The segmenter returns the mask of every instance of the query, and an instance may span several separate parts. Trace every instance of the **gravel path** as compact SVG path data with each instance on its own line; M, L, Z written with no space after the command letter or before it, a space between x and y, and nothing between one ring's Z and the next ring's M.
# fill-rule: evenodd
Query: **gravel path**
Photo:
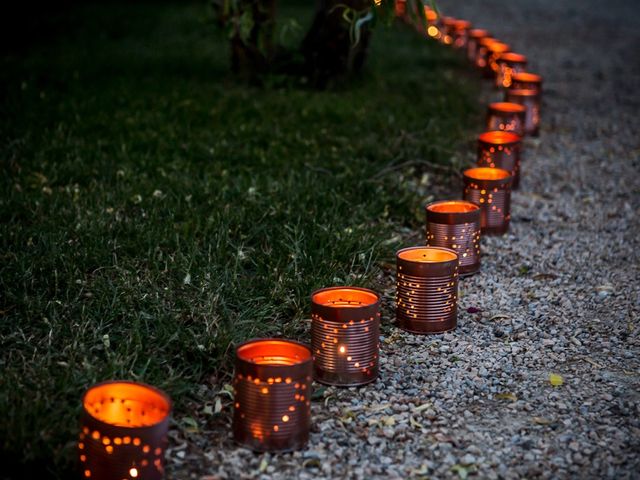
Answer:
M441 0L440 5L448 14L468 19L490 31L529 57L531 68L545 77L542 133L539 140L528 141L521 190L514 195L512 230L506 237L483 239L483 268L481 274L461 281L459 328L447 335L422 337L393 330L382 342L381 375L377 382L363 389L328 389L318 392L323 400L314 402L312 435L308 450L284 455L259 455L232 445L229 426L230 398L220 394L222 414L215 415L193 435L175 429L168 468L171 478L464 478L469 474L481 478L640 478L640 301L639 272L640 140L637 115L640 108L640 6L637 1L555 0ZM388 308L393 304L394 287L390 277L384 300ZM562 376L565 384L554 387L548 382L551 372ZM497 94L487 87L484 102ZM471 306L482 311L472 314L466 312ZM384 319L393 318L393 311L386 310Z

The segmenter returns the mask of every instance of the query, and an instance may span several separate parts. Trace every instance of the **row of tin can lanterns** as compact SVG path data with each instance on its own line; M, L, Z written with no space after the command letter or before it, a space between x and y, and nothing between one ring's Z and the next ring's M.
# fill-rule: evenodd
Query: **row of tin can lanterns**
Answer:
M476 273L480 270L481 236L505 234L509 227L511 190L519 187L523 135L538 135L542 81L540 76L526 71L527 57L510 51L509 45L492 38L486 30L472 28L469 21L440 16L429 7L424 7L424 21L418 28L429 37L466 53L467 59L504 90L505 102L490 103L487 111L485 132L478 136L477 166L463 171L463 199L439 201L426 205L426 245L401 249L396 255L396 322L401 329L418 334L440 333L454 329L457 323L458 277ZM332 287L315 291L311 297L311 345L276 338L251 340L238 346L235 353L233 435L236 442L256 451L289 451L301 448L308 442L311 419L311 397L312 381L338 386L356 386L370 383L378 377L379 365L380 296L372 290L355 287ZM129 381L114 381L95 385L85 392L78 448L82 477L96 479L162 479L171 401L165 393L151 386ZM405 1L396 0L397 13L403 17Z

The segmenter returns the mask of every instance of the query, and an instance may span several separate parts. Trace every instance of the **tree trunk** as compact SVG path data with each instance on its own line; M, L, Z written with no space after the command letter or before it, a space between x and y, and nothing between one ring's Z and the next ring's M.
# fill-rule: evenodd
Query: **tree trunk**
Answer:
M371 33L368 24L362 25L358 42L354 44L350 31L352 27L343 17L344 5L359 12L366 12L371 6L371 0L320 0L313 23L302 44L302 52L305 58L306 70L312 84L324 89L330 79L349 72L360 70L365 60Z
M276 0L238 0L239 7L233 18L233 32L231 38L232 71L249 78L253 78L267 71L273 54L274 42L275 12Z

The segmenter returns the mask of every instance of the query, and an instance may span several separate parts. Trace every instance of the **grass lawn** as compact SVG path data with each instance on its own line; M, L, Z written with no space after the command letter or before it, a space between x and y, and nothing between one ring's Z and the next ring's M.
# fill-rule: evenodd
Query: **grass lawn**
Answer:
M419 179L426 166L393 168L414 161L446 165L477 119L475 82L467 80L464 60L402 28L376 30L366 73L332 91L316 92L277 81L262 90L238 84L229 73L227 38L214 27L206 2L81 4L39 20L42 37L18 52L2 55L0 227L0 458L4 466L22 462L63 473L72 466L81 393L93 382L115 378L141 380L162 387L173 397L178 414L186 399L197 396L195 386L230 372L233 345L248 338L271 335L306 339L310 291L335 284L371 285L382 258L390 258L398 243L388 242L401 225L422 229L422 206L427 194ZM313 10L301 2L281 8L280 17L294 16L306 27ZM287 40L295 45L304 29Z

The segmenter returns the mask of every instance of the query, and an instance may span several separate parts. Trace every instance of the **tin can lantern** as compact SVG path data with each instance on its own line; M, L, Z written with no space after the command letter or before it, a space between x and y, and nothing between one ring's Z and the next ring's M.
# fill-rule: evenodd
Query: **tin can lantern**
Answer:
M509 171L512 177L512 189L518 188L520 180L520 171L522 139L519 135L510 132L500 131L489 131L479 135L478 140L477 163L479 167L499 168Z
M541 76L537 74L533 73L525 72L515 72L512 77L512 83L510 87L514 89L519 89L534 90L541 96L542 92L542 88L543 80Z
M512 52L507 52L501 55L500 55L497 61L498 67L496 74L496 84L498 87L509 88L512 83L513 74L525 71L527 63L527 59L526 56Z
M453 200L449 201L439 201L431 203L426 206L426 242L428 246L444 247L453 250L458 254L459 262L459 274L463 276L475 273L480 269L480 240L481 236L480 217L480 207L470 202L462 200Z
M321 383L338 386L355 386L369 383L377 379L379 368L378 356L379 352L380 298L375 292L367 289L352 287L333 287L319 290L312 294L312 317L311 330L314 379Z
M406 13L406 6L407 0L395 0L394 7L395 15L398 17L404 17Z
M425 20L427 25L437 25L439 17L436 11L432 8L426 5L423 6Z
M505 98L506 102L514 103L522 105L526 109L524 123L524 133L528 135L535 136L539 136L540 114L540 96L535 89L507 89L505 92Z
M495 42L490 42L487 46L488 53L487 54L487 63L485 69L485 74L489 77L494 77L498 74L499 68L498 61L500 57L510 51L510 47L508 44L497 41L493 41Z
M509 102L495 102L488 105L486 121L486 131L500 130L514 133L521 136L524 136L524 130L526 111L526 107L517 103Z
M481 230L483 235L501 235L508 231L510 219L510 199L512 178L510 172L499 168L477 167L463 171L464 183L463 195L465 200L472 202L480 207L480 214Z
M94 385L87 390L82 399L81 431L79 435L78 450L82 478L97 480L128 479L157 480L162 478L164 473L164 454L167 444L167 436L171 405L171 400L164 392L148 385L126 381L111 381Z
M236 442L255 451L283 452L296 450L305 446L308 441L310 426L310 407L312 372L312 357L311 350L303 344L289 340L277 339L259 339L246 342L237 347L234 380L234 394L233 436Z
M429 37L436 40L440 41L442 33L440 26L441 20L437 12L433 9L425 5L424 7L424 11L426 26L426 32Z
M453 250L441 247L423 246L402 249L396 253L397 269L396 316L399 328L418 334L440 333L455 329L457 322L458 266L458 254Z
M456 22L459 21L455 18L446 16L441 18L442 30L441 42L446 45L451 45L453 42L453 37L454 35Z
M484 39L489 37L489 31L482 29L471 29L468 34L467 47L467 57L470 62L476 64L477 54L478 54L479 42Z
M488 36L478 40L476 54L475 65L484 73L487 69L488 65L489 51L489 45L493 43L498 42L495 38Z
M454 47L458 49L466 49L467 44L469 36L469 31L471 28L471 22L464 20L459 19L454 22L453 31L453 35L452 42Z

